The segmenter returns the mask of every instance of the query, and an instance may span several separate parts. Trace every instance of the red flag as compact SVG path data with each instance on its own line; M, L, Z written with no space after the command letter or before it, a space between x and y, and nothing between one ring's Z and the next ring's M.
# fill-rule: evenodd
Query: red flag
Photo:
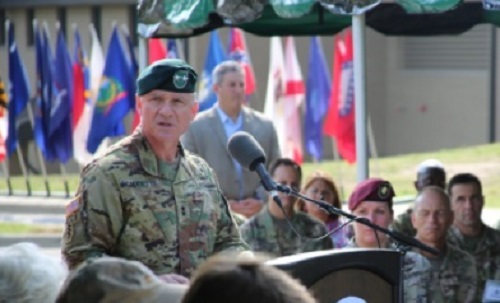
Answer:
M150 64L158 60L167 58L167 53L166 49L165 44L162 39L156 38L151 38L149 39L148 40L148 63Z
M255 77L250 58L249 54L247 50L246 44L243 32L239 29L233 27L230 32L229 51L229 57L233 60L240 62L245 72L246 92L245 92L247 96L252 94L255 92L256 86Z
M323 128L324 134L335 138L339 153L348 163L354 163L356 160L355 127L354 83L353 60L352 31L349 29L344 32L343 39L340 34L336 35L334 39L333 80L330 98L330 104Z

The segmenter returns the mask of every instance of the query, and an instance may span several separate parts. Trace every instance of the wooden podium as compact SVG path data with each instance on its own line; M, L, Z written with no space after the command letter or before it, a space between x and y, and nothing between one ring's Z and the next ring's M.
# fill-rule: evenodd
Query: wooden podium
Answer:
M267 263L286 271L305 285L320 303L335 303L346 297L356 297L371 303L395 303L402 302L402 277L401 272L402 256L400 252L394 250L380 249L344 249L305 253L270 260Z

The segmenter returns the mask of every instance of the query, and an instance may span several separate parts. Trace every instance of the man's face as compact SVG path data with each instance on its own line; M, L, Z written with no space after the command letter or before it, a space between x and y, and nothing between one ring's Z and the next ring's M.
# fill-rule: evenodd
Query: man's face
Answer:
M275 170L272 177L278 184L285 185L293 189L297 190L300 186L300 181L298 177L297 171L292 167L288 165L279 165ZM278 195L282 202L284 208L291 210L296 199L295 197L280 192Z
M444 170L438 168L432 167L425 170L417 174L417 179L415 183L415 187L419 193L424 187L429 186L435 186L439 187L443 190L445 188L446 178Z
M479 188L475 183L465 183L463 184L457 184L452 187L450 191L452 204L452 208L455 214L455 219L454 223L460 226L473 227L481 224L481 216L484 200Z
M161 142L168 140L178 141L180 137L188 128L190 123L194 118L198 110L198 103L195 103L194 94L190 93L178 93L159 90L154 90L146 94L137 97L138 108L141 115L143 131L144 135L150 140Z
M415 208L414 212L412 214L412 223L417 231L417 238L422 241L430 243L435 243L441 241L445 241L446 234L449 227L453 221L453 213L450 208L445 196L435 191L426 191L421 195L420 200Z
M214 90L218 97L219 106L223 109L229 111L239 111L244 102L245 98L245 79L243 74L238 72L229 72L224 75L221 80L221 84L214 84Z

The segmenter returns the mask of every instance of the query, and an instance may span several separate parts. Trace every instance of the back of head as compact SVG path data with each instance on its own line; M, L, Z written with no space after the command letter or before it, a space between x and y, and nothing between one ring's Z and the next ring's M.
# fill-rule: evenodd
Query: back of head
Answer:
M304 286L284 272L278 269L264 263L254 258L248 259L239 259L216 256L208 260L199 268L195 274L190 287L183 300L182 303L257 303L261 302L272 303L314 303L315 301Z
M180 301L185 291L186 286L166 284L154 275L154 273L141 263L136 261L130 261L118 258L110 257L102 257L104 258L93 259L86 262L69 275L56 302L57 303L84 303L88 302L99 303L109 303L113 302L128 303L176 303Z
M47 255L37 246L31 243L19 243L0 249L0 302L48 303L53 303L59 291L61 285L67 273L63 263Z
M427 186L437 186L444 189L446 182L446 174L444 166L439 160L433 159L428 159L423 161L418 165L416 177L415 186L418 192Z

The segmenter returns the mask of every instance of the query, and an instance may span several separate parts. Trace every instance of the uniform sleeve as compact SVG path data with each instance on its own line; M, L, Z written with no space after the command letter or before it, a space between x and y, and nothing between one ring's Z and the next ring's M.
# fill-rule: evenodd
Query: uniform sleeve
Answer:
M119 231L122 225L122 211L120 197L118 187L109 176L105 175L99 167L95 166L83 170L79 187L74 199L68 205L66 209L65 229L63 234L62 247L62 254L69 268L72 269L82 262L89 258L98 257L105 255L110 254L114 251Z
M183 147L193 153L198 154L199 154L199 150L197 149L194 135L194 131L193 131L192 127L190 127L187 132L184 133L181 137L181 143Z

